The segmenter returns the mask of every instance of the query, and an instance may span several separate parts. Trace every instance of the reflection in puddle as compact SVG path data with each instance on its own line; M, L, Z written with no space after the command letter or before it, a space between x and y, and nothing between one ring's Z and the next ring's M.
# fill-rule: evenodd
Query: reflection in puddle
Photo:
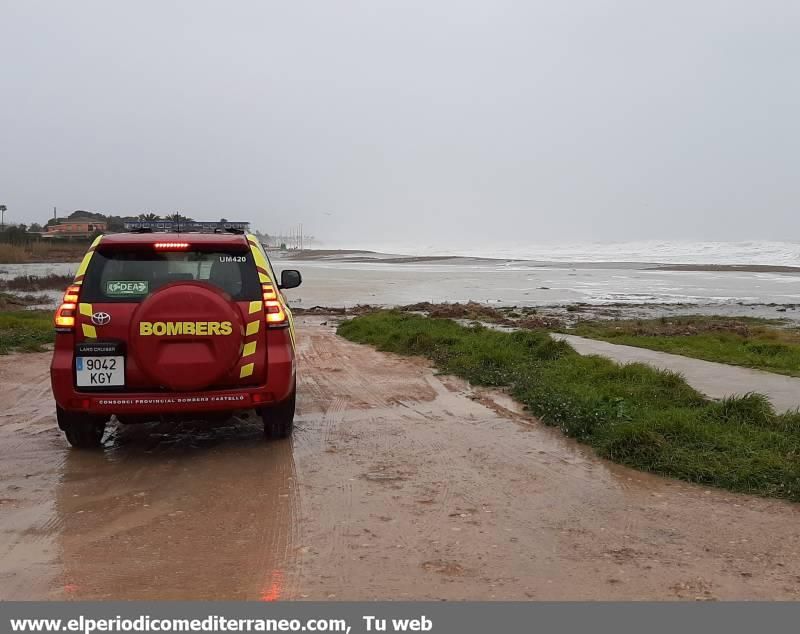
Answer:
M190 423L130 425L113 427L103 452L69 451L57 493L56 510L61 527L60 538L65 585L77 599L124 599L280 599L293 584L283 578L294 540L297 496L292 443L264 441L260 420L235 418L222 424Z

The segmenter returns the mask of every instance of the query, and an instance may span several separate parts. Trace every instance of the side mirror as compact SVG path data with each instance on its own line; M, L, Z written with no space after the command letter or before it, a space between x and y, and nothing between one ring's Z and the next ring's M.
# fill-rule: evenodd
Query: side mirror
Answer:
M288 289L295 288L301 285L302 281L302 277L299 271L295 270L283 270L281 273L281 277L279 287L281 289Z

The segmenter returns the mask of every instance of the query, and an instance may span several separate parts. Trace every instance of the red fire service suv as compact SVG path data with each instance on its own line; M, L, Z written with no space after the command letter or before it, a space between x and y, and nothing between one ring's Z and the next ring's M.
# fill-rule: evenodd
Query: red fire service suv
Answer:
M296 388L293 316L280 289L296 288L302 282L299 271L283 270L279 284L265 250L254 236L241 233L152 233L148 231L98 236L86 254L55 315L56 340L51 369L52 387L56 402L58 424L74 447L97 447L101 443L106 423L113 414L123 423L169 418L223 416L239 409L254 409L262 416L266 435L272 438L286 438L292 433Z

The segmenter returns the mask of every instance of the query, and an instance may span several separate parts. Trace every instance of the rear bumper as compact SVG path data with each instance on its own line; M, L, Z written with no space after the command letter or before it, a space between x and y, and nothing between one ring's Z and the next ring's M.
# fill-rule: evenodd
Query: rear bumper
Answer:
M68 411L78 411L93 414L146 414L189 413L211 411L223 411L254 408L283 400L290 393L277 394L264 387L241 390L225 390L190 393L104 393L89 394L74 392L65 399L56 399L59 406Z
M289 396L295 384L295 360L293 352L287 347L271 350L267 370L267 382L263 385L192 392L85 392L76 390L74 383L72 343L67 341L60 347L57 342L51 365L51 379L53 394L57 404L64 410L98 415L187 413L213 411L225 411L254 408L282 401Z

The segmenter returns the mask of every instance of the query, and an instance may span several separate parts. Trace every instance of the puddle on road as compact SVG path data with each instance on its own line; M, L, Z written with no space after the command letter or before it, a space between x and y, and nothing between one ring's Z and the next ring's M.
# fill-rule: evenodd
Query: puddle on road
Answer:
M275 600L294 595L299 565L295 560L299 509L293 443L264 441L261 420L250 412L219 423L194 422L124 425L112 422L102 451L70 450L57 426L48 375L49 353L0 357L0 523L0 600L65 599L228 599Z
M293 578L285 572L293 552L297 498L293 450L290 442L264 442L260 421L252 417L215 425L204 423L116 425L103 452L68 451L61 482L57 487L55 508L65 593L77 599L180 599L219 599L278 600L291 590Z

